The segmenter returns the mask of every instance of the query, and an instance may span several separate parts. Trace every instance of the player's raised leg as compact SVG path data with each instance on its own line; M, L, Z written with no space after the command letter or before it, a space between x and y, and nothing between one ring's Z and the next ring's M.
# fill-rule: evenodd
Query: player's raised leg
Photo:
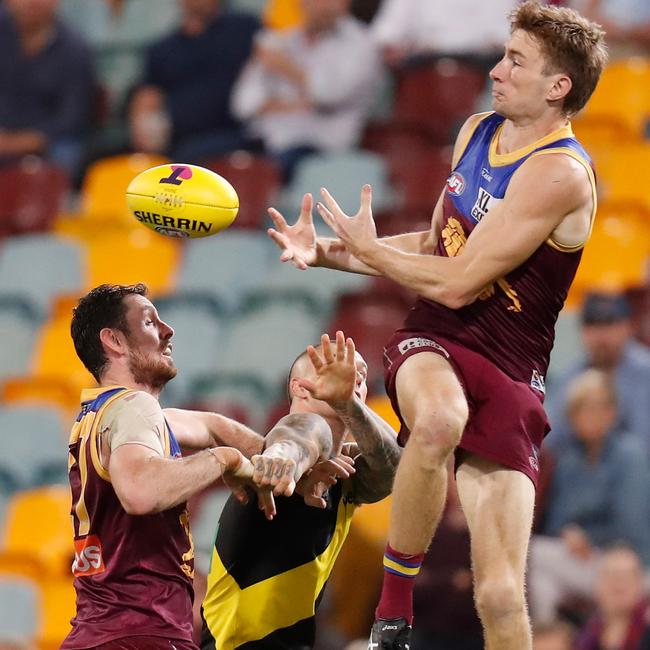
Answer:
M447 461L458 444L468 416L468 408L462 387L449 362L436 353L422 352L405 359L397 374L396 387L401 414L410 432L395 478L389 536L384 562L384 582L370 643L380 650L406 647L408 630L401 632L412 623L412 594L414 579L418 572L425 552L440 520L446 499L447 477Z
M525 565L533 515L535 494L532 482L522 473L476 456L468 456L461 464L456 474L459 497L466 516L471 536L471 548L475 585L475 601L484 629L487 650L532 650L532 639L525 597Z

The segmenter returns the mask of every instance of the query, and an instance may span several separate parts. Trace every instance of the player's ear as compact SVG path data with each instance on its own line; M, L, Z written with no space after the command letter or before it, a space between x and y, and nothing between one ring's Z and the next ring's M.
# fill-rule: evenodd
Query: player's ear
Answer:
M99 337L102 344L107 351L111 351L117 354L120 354L124 352L126 344L123 334L118 330L111 328L103 328L100 332Z
M571 78L565 74L559 74L555 76L554 82L549 91L548 96L548 100L551 102L555 102L563 100L568 95L572 88L573 84Z
M297 377L293 377L289 383L289 392L292 399L294 398L305 399L309 396L309 392L303 387L300 384Z

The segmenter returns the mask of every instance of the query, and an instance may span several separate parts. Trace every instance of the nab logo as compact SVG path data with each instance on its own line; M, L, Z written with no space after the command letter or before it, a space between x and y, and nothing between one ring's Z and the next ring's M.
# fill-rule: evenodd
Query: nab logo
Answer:
M73 574L77 577L94 575L102 572L106 569L103 560L101 540L95 535L91 535L81 539L75 540L75 558L72 567Z
M465 189L466 185L465 181L462 175L458 172L453 172L451 176L448 178L446 186L449 193L458 196L462 195Z

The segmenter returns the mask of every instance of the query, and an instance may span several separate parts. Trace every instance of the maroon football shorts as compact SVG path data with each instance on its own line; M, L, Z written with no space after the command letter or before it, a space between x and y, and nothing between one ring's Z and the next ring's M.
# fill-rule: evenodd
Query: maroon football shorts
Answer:
M539 474L539 455L542 441L550 429L547 417L543 407L543 395L527 384L512 379L484 357L460 345L429 333L412 331L398 330L390 339L384 351L385 381L387 393L402 425L399 438L400 444L404 445L410 434L401 416L397 400L395 380L398 370L403 362L412 355L423 352L434 352L449 361L464 390L469 406L469 417L458 448L481 456L524 473L536 487Z
M198 647L193 643L186 640L173 639L151 636L131 636L107 642L96 647L90 650L198 650Z

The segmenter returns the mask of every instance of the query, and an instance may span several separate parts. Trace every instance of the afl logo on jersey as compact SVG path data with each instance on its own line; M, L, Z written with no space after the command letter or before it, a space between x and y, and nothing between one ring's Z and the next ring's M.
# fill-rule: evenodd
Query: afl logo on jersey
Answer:
M447 181L446 187L448 192L456 196L461 196L465 190L466 184L464 179L462 175L458 172L454 171Z

